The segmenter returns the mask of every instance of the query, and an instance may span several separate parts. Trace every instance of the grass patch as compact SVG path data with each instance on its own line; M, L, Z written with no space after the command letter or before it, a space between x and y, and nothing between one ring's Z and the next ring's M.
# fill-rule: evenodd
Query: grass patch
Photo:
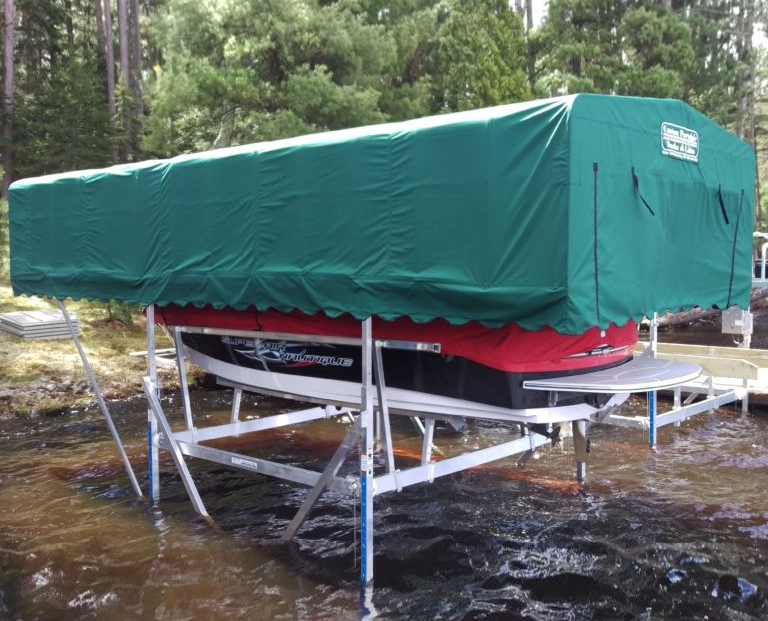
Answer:
M0 413L27 414L58 410L92 400L87 376L74 343L68 338L52 340L24 340L0 333ZM106 399L127 398L141 393L141 377L146 374L146 357L130 356L131 352L146 350L146 321L142 313L132 315L132 326L110 318L107 309L93 307L87 303L67 303L67 310L79 320L82 344L100 387ZM0 313L21 310L36 310L56 307L52 302L35 298L13 297L8 286L0 288ZM161 371L164 386L171 388L178 385L175 374ZM171 346L171 341L158 331L156 336L158 348Z
M92 401L87 375L72 339L42 340L24 340L0 333L0 397L0 413L25 414L58 410ZM146 323L142 314L134 315L132 327L106 317L107 311L73 306L67 309L77 316L80 323L81 342L105 399L118 399L141 394L141 377L146 374L146 358L142 356L130 356L131 352L146 350ZM11 306L15 310L24 310L23 298L10 305L8 299L0 294L0 312L6 312ZM176 374L160 369L161 378L166 388L178 387ZM172 343L157 331L157 348L169 347Z

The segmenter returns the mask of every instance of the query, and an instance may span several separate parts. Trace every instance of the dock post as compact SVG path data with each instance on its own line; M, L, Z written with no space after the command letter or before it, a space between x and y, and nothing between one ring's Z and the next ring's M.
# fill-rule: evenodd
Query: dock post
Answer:
M360 459L361 521L361 580L363 589L373 581L373 501L374 489L373 464L374 422L374 398L372 376L373 350L372 320L369 316L362 324L362 374L360 419L361 425Z
M158 423L148 402L147 413L148 426L147 430L149 479L148 494L150 502L156 503L160 497L159 472L159 440ZM155 334L154 305L146 306L148 375L151 383L151 388L155 395L159 395L159 389L157 375Z
M239 420L239 416L242 400L242 389L239 387L235 387L233 390L233 401L231 411L230 420L231 424L236 424Z

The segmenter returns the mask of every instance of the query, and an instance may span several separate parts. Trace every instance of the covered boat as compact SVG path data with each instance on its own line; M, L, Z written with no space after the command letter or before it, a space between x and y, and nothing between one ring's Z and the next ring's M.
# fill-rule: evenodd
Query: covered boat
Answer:
M755 155L747 145L682 102L597 95L575 95L238 147L93 171L68 173L15 182L10 188L11 274L15 294L114 300L157 306L160 322L189 328L182 337L192 360L222 377L251 387L304 398L359 404L360 361L348 350L313 337L359 334L359 321L374 316L374 339L432 343L439 347L388 352L383 362L396 410L475 414L491 410L497 418L527 419L534 409L567 419L582 418L618 401L600 391L571 392L567 398L527 390L525 381L610 368L630 362L629 350L637 339L635 322L654 313L693 307L747 307L750 296Z

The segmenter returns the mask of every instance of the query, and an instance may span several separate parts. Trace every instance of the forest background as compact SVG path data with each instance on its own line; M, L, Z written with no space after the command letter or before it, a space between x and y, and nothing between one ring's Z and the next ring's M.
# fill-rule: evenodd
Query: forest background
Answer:
M758 42L765 39L768 17L762 0L4 0L0 155L3 198L9 183L18 178L174 155L291 136L578 92L681 98L752 145L758 154L758 228L765 228L767 211L759 171L765 166L767 55ZM7 221L0 217L0 275L7 277Z
M768 164L768 64L764 47L768 18L764 0L3 0L0 120L0 308L3 312L49 306L49 301L12 296L9 279L7 188L14 179L154 158L323 131L578 92L681 98L752 145L758 155L756 228L766 230L768 206L762 184ZM82 374L70 343L3 338L0 348L0 415L55 410L86 399ZM115 398L138 394L143 360L127 354L145 347L140 309L124 305L81 302L76 305L85 350L99 373L105 395Z

